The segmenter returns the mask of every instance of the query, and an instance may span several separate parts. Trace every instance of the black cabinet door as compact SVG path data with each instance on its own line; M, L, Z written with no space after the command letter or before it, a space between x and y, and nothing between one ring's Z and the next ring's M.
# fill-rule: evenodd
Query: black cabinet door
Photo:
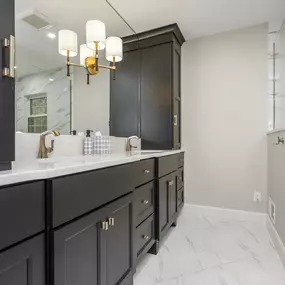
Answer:
M45 281L44 246L44 235L40 235L30 240L24 242L4 252L0 253L0 285L45 285Z
M134 252L133 247L133 238L135 226L133 216L133 193L126 196L111 203L106 206L59 229L54 232L54 256L53 273L54 285L60 285L64 284L71 285L76 285L80 284L89 285L114 285L128 278L133 268L133 256Z
M16 79L2 76L2 70L4 66L10 67L9 63L9 59L7 53L7 48L4 53L3 42L4 38L9 38L10 35L15 35L15 30L14 25L15 19L14 4L14 0L1 0L0 3L0 55L0 102L0 171L6 169L10 169L10 162L14 160L15 156L15 118L14 120L15 112L15 80ZM13 66L11 68L15 67Z
M158 210L159 224L158 228L159 228L158 238L160 239L164 236L168 229L174 221L175 220L176 208L176 192L175 173L172 173L159 179L158 200Z
M54 285L60 285L64 284L73 285L83 284L86 285L95 285L99 284L99 273L100 269L99 264L99 251L98 247L101 233L101 225L99 221L99 216L95 213L72 223L54 232Z
M133 237L134 229L134 223L133 204L131 200L125 200L123 204L122 202L117 209L111 212L108 217L109 223L109 229L103 233L103 238L101 250L102 250L101 254L103 259L102 263L106 266L102 275L106 277L105 282L102 282L102 285L112 285L121 284L121 282L127 278L128 279L130 274L132 274L134 249L133 243L134 235Z
M181 48L179 44L175 41L173 45L173 148L178 149L180 149L181 145Z
M140 136L139 127L139 118L140 114L139 101L139 50L134 50L136 51L125 52L123 61L117 64L116 76L116 80L113 80L111 75L110 105L110 133L112 136L127 137L134 135Z
M172 42L141 49L141 127L142 149L173 149L173 133L172 124L173 122L172 115Z

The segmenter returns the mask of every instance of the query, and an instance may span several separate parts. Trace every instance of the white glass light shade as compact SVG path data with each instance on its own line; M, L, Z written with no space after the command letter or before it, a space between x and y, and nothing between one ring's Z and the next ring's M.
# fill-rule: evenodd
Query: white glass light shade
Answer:
M70 57L74 57L77 56L78 50L77 38L77 34L74 32L70 30L60 30L58 35L59 53L62 55L67 56L67 51L69 51L69 53Z
M117 37L108 37L106 41L106 58L108 61L113 62L113 58L115 58L115 61L118 62L122 60L123 58L123 46L122 39Z
M82 44L84 45L80 45L80 64L86 65L85 64L85 59L89 57L94 56L94 51L88 48L86 44Z
M91 20L86 23L86 38L87 46L92 49L95 50L96 47L94 42L99 42L99 46L98 49L101 50L105 48L106 32L105 24L103 22L96 20Z

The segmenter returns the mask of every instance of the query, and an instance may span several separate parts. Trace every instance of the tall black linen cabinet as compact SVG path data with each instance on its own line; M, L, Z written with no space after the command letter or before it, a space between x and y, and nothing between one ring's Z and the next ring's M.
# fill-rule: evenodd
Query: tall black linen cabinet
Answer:
M142 139L142 149L166 150L167 149L180 149L181 145L181 47L185 40L177 24L167 26L123 38L124 46L124 56L123 61L117 64L116 79L111 78L110 95L110 132L111 136L126 137L136 135Z

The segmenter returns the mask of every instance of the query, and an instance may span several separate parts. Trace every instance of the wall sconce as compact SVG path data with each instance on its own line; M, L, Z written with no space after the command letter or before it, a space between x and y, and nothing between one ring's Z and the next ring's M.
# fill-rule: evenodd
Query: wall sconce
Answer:
M59 49L59 53L67 58L67 76L70 76L70 66L81 67L86 69L87 73L87 84L89 84L90 75L96 75L99 73L99 69L103 68L111 70L113 73L113 79L115 79L116 62L122 61L123 57L123 46L122 39L117 37L110 37L106 39L106 32L105 25L103 22L96 20L91 20L86 23L86 44L80 45L80 64L76 64L71 62L69 58L77 56L78 52L78 42L77 35L75 32L68 30L60 30L58 37ZM99 50L102 50L106 48L106 59L113 64L110 66L99 65Z

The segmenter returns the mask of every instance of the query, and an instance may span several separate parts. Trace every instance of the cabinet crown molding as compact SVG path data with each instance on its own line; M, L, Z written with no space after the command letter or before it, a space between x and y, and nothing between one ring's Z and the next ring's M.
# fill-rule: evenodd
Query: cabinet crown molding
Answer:
M158 36L170 33L173 33L175 36L180 45L182 46L185 41L185 39L177 23L176 23L157 28L147 31L135 34L136 35L133 35L122 38L124 44L139 41L144 40L149 38Z

